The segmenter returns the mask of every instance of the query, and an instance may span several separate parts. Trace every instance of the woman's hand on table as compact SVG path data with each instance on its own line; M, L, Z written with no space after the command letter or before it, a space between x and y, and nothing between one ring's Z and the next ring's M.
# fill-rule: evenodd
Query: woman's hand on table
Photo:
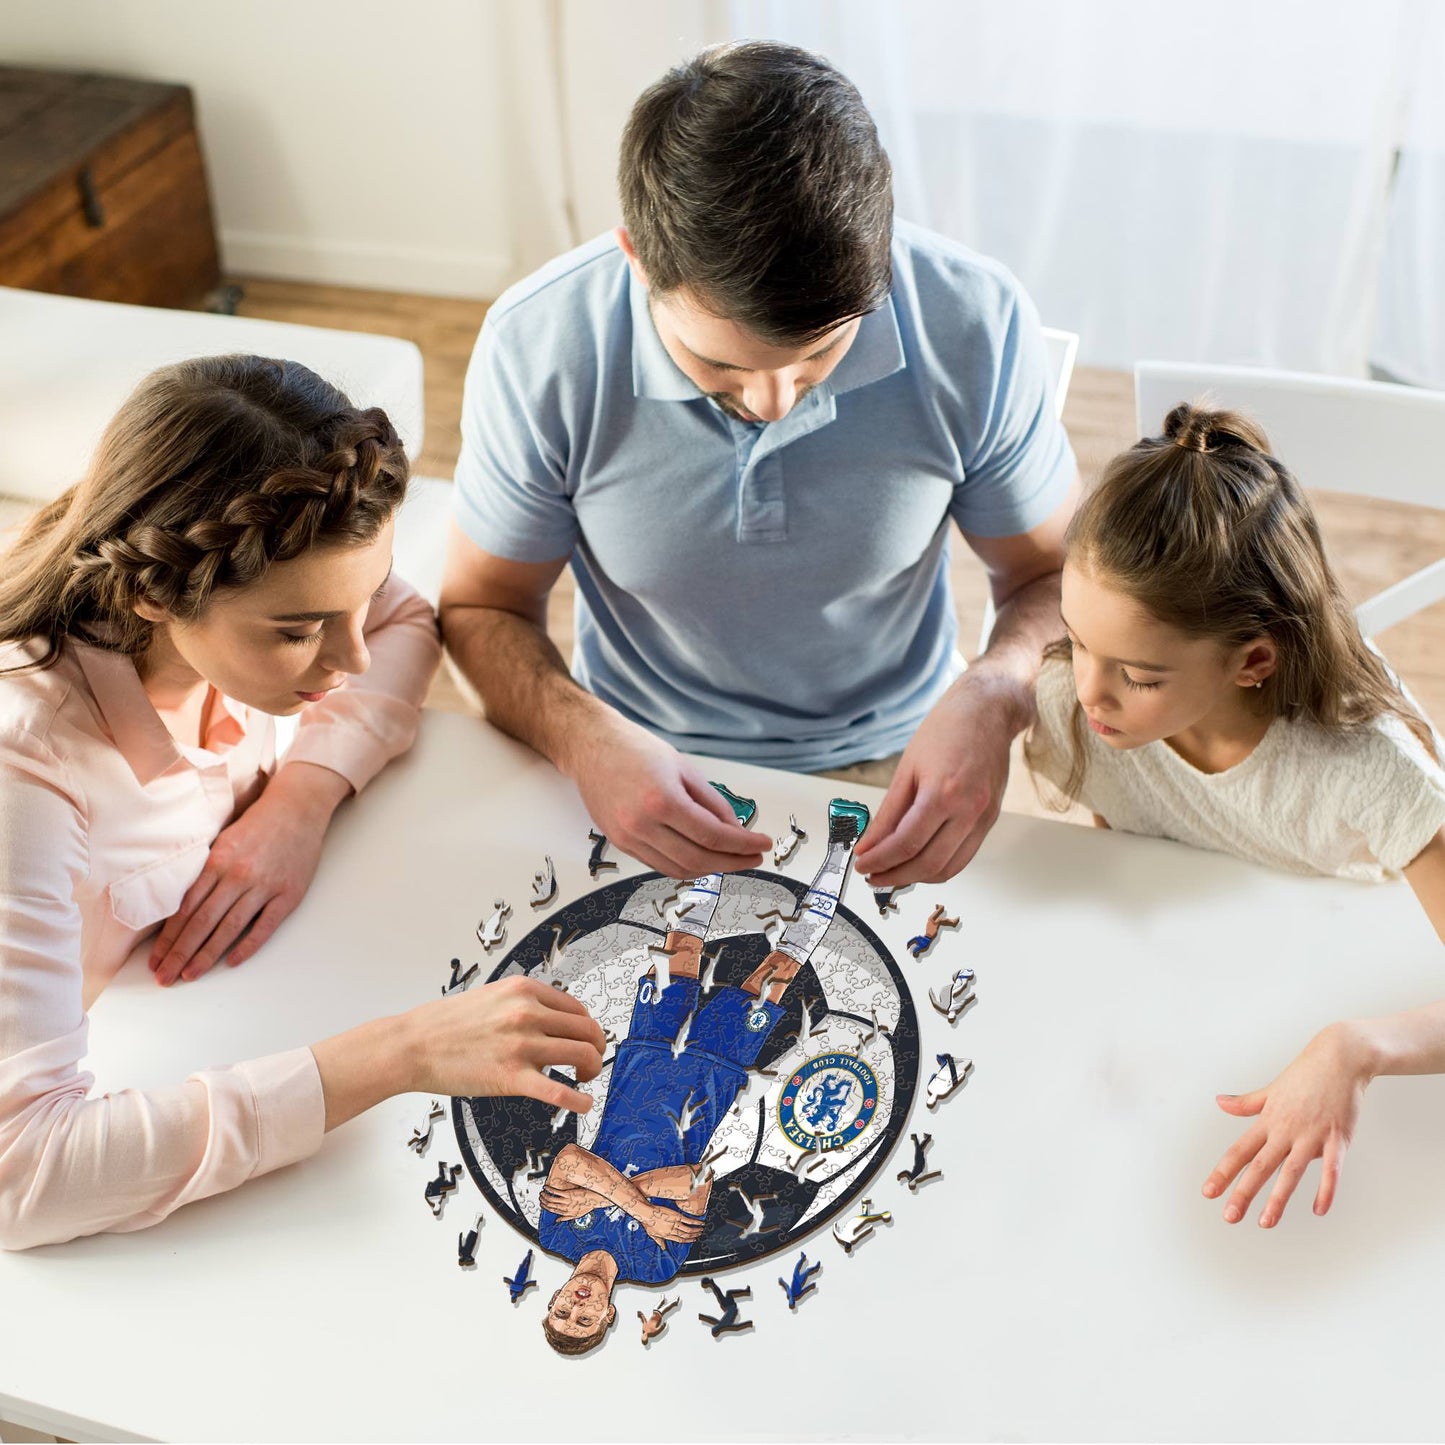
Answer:
M575 781L591 819L614 847L671 878L686 878L759 866L772 837L740 826L733 811L697 766L646 730L618 716L578 741L565 761L564 771Z
M602 1067L605 1035L580 1002L559 990L520 974L419 1005L401 1014L365 1023L311 1047L321 1081L327 1131L390 1097L410 1092L458 1097L529 1096L551 1106L585 1113L593 1106L590 1095L547 1074L548 1069L570 1067L581 1084L595 1078Z
M1206 1197L1217 1198L1235 1182L1224 1211L1225 1222L1238 1223L1276 1169L1279 1174L1258 1218L1262 1228L1275 1226L1311 1161L1322 1158L1321 1176L1313 1207L1316 1215L1326 1214L1334 1198L1343 1161L1354 1132L1366 1087L1374 1075L1370 1046L1357 1025L1337 1022L1322 1031L1270 1085L1249 1094L1217 1096L1218 1107L1237 1117L1256 1120L1223 1157L1202 1187Z
M314 764L298 762L283 766L252 805L216 837L205 866L155 940L148 964L162 986L201 977L226 954L229 965L239 964L256 952L305 895L318 866L324 835L337 805L353 791L348 781L330 769Z
M579 1084L589 1082L601 1071L606 1041L602 1030L579 1001L562 991L519 974L424 1004L403 1016L415 1041L416 1073L408 1087L410 1091L465 1097L524 1095L583 1114L592 1108L591 1095L551 1077L546 1070L571 1067Z

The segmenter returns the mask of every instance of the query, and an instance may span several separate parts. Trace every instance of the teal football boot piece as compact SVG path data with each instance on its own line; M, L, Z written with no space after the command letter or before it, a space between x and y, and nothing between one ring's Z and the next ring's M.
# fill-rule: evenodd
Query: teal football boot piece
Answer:
M859 802L836 798L829 803L829 844L842 843L851 848L861 838L869 823L871 815L867 807Z
M755 800L739 797L723 784L714 781L710 784L721 794L731 807L741 826L748 828L756 814L757 808ZM866 810L864 810L865 822L867 815Z

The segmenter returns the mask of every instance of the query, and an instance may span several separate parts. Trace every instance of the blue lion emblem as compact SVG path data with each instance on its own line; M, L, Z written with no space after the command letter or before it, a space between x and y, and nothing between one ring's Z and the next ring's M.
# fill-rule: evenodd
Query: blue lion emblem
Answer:
M830 1052L808 1060L789 1079L779 1095L778 1120L783 1133L795 1148L826 1151L841 1148L860 1137L873 1121L880 1099L879 1081L870 1065L857 1055Z
M829 1073L815 1080L802 1099L798 1112L815 1133L831 1133L836 1131L842 1111L852 1097L855 1085L852 1079L842 1073Z

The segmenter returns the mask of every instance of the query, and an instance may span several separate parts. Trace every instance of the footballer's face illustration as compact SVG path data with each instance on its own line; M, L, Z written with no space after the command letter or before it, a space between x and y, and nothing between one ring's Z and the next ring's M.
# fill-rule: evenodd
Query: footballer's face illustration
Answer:
M605 1331L615 1320L615 1307L611 1304L609 1283L597 1274L586 1272L579 1266L567 1282L555 1293L549 1305L548 1322L553 1332L570 1338L586 1339Z

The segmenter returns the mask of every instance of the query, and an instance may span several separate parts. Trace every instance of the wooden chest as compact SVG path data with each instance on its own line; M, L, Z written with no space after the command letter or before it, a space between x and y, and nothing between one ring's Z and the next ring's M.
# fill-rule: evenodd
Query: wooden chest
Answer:
M103 76L0 67L0 285L114 301L173 307L195 306L219 282L219 265L209 196L189 88Z

